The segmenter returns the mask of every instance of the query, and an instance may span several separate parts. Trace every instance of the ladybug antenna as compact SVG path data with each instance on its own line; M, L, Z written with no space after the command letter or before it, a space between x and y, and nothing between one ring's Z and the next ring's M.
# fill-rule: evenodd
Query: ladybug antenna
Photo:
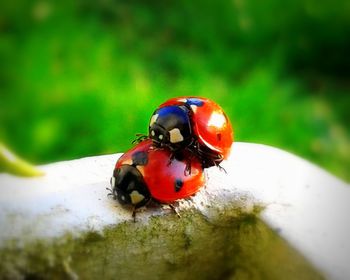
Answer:
M109 191L111 191L106 195L109 196L114 196L112 189L108 188L105 189Z

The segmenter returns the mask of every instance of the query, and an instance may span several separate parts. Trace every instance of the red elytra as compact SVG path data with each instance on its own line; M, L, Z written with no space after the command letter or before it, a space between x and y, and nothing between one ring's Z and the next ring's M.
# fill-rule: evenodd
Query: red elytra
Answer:
M161 104L159 108L176 105L184 105L191 109L192 114L191 116L193 134L197 137L200 144L221 155L224 160L229 156L233 140L233 131L232 126L228 118L220 106L210 99L201 97L191 97L185 96L181 97L172 98Z
M183 162L175 158L171 160L171 152L167 149L157 149L152 146L152 140L148 139L141 142L136 146L121 156L117 162L115 167L116 169L126 164L135 166L142 175L148 189L152 198L162 203L172 203L177 200L189 197L197 192L205 183L205 179L202 166L198 159L191 157L190 167L186 161L186 155ZM186 172L186 168L190 168L190 172Z

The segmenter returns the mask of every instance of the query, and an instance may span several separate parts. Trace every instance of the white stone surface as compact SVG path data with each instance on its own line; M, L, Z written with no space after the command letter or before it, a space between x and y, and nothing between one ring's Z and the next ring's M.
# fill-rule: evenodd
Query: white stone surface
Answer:
M180 208L195 207L210 215L206 206L213 203L224 206L241 198L249 197L267 206L262 215L263 220L276 230L330 279L350 279L350 244L348 240L350 225L350 186L316 166L302 159L284 151L264 145L243 143L235 143L229 160L223 164L227 174L215 167L207 170L207 186L191 200L180 203ZM30 179L20 178L5 174L0 174L0 248L9 240L17 237L23 242L37 238L59 236L67 232L78 234L88 229L100 230L107 226L131 219L131 212L124 208L107 196L110 177L116 161L121 154L113 154L51 164L41 167L47 174L43 177ZM138 219L145 222L150 215L164 213L162 209L148 209L138 215ZM251 205L251 200L247 200L247 206L247 210Z

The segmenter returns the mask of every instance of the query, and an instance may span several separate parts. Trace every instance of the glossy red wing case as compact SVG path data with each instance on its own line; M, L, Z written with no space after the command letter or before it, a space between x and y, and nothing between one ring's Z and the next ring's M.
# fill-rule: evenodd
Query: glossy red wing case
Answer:
M192 157L190 163L190 172L186 171L188 157L184 156L184 162L176 159L170 160L171 156L171 152L167 149L155 149L152 145L152 140L149 139L142 142L121 156L116 165L118 167L123 164L128 164L133 165L140 171L153 198L158 201L164 203L171 203L179 199L186 198L194 194L205 184L205 180L202 166L198 159Z

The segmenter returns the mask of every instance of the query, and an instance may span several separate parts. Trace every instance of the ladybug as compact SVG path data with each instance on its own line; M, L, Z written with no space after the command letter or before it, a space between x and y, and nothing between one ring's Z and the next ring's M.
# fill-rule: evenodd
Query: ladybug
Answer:
M182 158L175 158L170 161L171 153L168 149L158 149L153 146L151 138L141 142L133 148L121 156L117 162L111 180L111 195L123 205L132 205L134 209L133 214L134 219L136 209L145 205L152 200L161 203L171 204L179 199L187 198L194 194L204 185L205 181L204 175L201 163L198 159L192 158L190 174L186 174L185 170L187 167L185 160L187 155L185 153Z
M213 101L209 99L201 97L176 97L169 100L160 105L153 114L150 120L149 127L149 136L156 147L166 147L175 153L183 149L188 149L201 159L204 168L220 164L222 160L228 158L233 140L233 130L228 118L220 106Z

